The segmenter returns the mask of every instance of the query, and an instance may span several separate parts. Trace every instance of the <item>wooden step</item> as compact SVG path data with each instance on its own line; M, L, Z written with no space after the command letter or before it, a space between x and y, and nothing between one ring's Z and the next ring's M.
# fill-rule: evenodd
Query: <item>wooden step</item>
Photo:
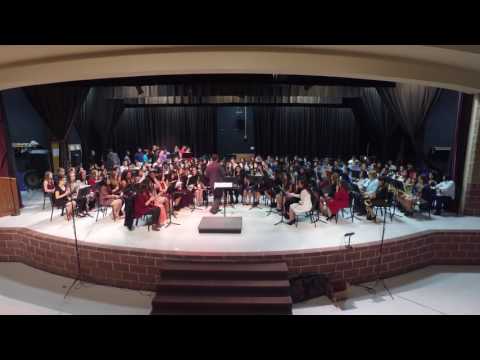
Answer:
M189 279L181 280L176 279L174 280L163 280L158 283L157 288L157 293L165 295L173 294L178 295L215 295L258 296L290 296L290 285L288 280L219 280Z
M152 303L152 314L182 314L180 313L199 314L211 313L222 314L260 314L264 313L273 314L291 314L292 302L290 296L276 297L243 297L221 296L176 296L156 295Z
M162 279L170 280L177 279L225 279L260 280L264 279L277 280L286 280L288 277L288 269L286 263L274 263L254 264L246 263L242 264L234 263L198 263L168 262L161 265Z

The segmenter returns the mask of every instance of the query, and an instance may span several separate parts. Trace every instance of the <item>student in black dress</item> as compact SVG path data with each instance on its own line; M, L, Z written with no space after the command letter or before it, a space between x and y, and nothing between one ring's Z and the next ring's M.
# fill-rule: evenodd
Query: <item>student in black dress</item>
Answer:
M70 195L70 190L66 186L65 177L61 177L58 179L58 183L55 189L55 206L59 208L65 207L66 211L67 219L68 222L72 218L73 210L76 205L75 201L71 199Z
M238 205L238 198L242 193L243 195L244 187L244 172L241 167L237 165L234 170L234 175L236 184L240 185L239 186L234 192L235 201L233 202Z

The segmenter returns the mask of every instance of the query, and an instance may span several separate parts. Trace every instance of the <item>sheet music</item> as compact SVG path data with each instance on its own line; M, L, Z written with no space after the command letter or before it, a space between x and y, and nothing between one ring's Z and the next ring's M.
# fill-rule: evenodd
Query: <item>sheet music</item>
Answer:
M214 185L214 189L223 188L233 188L233 183L231 182L215 182Z

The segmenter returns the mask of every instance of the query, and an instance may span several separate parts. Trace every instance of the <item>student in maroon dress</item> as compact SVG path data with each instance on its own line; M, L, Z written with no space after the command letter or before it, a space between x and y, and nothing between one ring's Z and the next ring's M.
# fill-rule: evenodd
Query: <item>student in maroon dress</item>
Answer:
M53 194L55 191L55 185L53 177L53 173L49 171L48 170L45 174L43 182L43 189L44 193L51 194Z
M139 190L135 199L134 206L134 217L139 218L145 215L152 215L152 228L155 232L160 230L160 208L155 206L155 197L151 195L146 184L141 182Z

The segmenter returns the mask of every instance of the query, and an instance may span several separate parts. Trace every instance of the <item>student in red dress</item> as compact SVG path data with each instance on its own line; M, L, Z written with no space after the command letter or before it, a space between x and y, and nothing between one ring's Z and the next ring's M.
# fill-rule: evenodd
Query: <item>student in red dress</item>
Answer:
M325 205L322 210L322 211L327 217L329 219L333 218L341 209L349 207L349 194L348 189L346 184L342 179L338 179L335 191L333 198L327 198Z
M140 187L134 202L134 217L139 218L145 215L152 215L152 228L155 232L160 230L160 208L154 205L155 201L155 196L152 196L149 191L147 186L144 182L139 185Z

